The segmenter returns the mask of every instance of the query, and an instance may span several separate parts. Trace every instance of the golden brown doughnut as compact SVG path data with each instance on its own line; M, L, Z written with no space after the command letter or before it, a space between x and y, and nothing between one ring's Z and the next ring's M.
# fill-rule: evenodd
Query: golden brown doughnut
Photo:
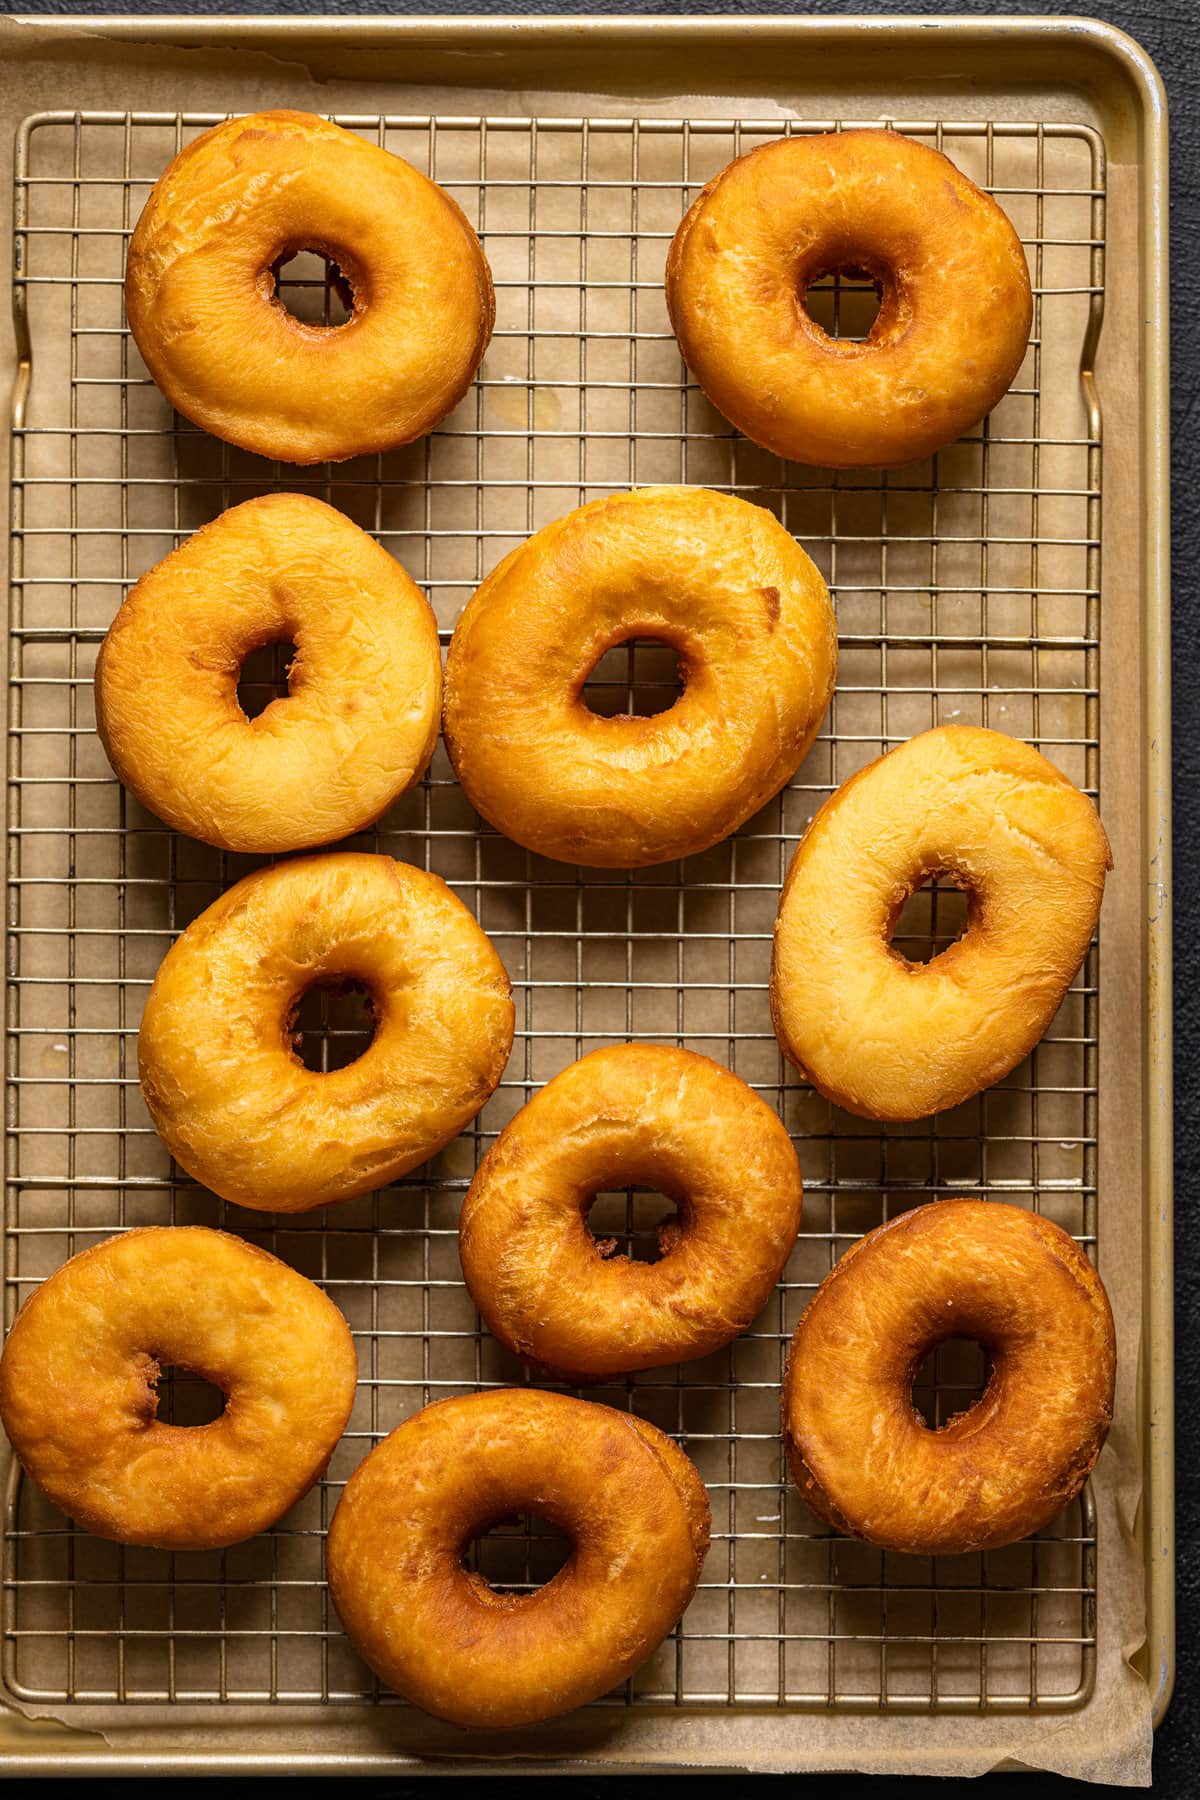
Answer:
M776 1034L785 1055L820 1093L850 1112L875 1119L914 1120L956 1105L1005 1076L1044 1036L1092 940L1111 859L1106 835L1090 800L1034 749L1014 738L978 727L946 726L920 734L853 776L821 807L796 851L780 900L771 977L771 1005ZM911 964L890 943L906 898L933 876L944 876L969 894L968 924L964 936L927 964Z
M134 1229L77 1254L38 1288L18 1313L0 1361L0 1419L18 1457L31 1479L73 1520L104 1539L176 1549L214 1549L241 1542L270 1527L309 1489L325 1467L350 1416L357 1378L357 1355L346 1319L319 1288L275 1257L234 1237L198 1226ZM157 1420L159 1365L185 1368L221 1388L227 1401L222 1416L204 1426L180 1427Z
M177 411L215 436L261 455L299 465L388 450L430 432L466 393L491 335L495 305L489 269L475 234L457 204L442 188L379 146L310 113L275 110L227 120L186 146L158 180L133 231L126 269L125 296L130 330L153 379ZM299 321L276 297L276 268L305 248L335 261L353 295L353 312L342 326L326 326Z
M687 1050L629 1044L596 1050L554 1077L503 1130L475 1175L460 1217L460 1253L467 1286L490 1331L514 1353L579 1382L704 1357L744 1331L763 1307L780 1275L799 1230L802 1193L800 1171L788 1133L771 1108L727 1068ZM612 1254L615 1244L598 1242L588 1229L587 1212L597 1191L643 1184L677 1201L679 1217L659 1227L660 1260L649 1264Z
M1041 1529L1080 1492L1104 1444L1112 1418L1116 1354L1112 1314L1100 1277L1071 1238L1053 1222L1001 1203L951 1200L922 1206L889 1222L854 1244L821 1285L795 1330L783 1392L784 1440L793 1477L808 1505L838 1529L883 1548L921 1554L954 1554L1006 1545ZM936 1431L929 1428L912 1403L913 1380L927 1352L949 1338L977 1339L988 1353L992 1371L980 1400Z
M222 514L140 579L126 598L104 640L96 667L97 728L117 775L139 800L173 828L225 849L259 853L285 852L327 843L367 827L422 776L437 740L442 671L436 625L429 603L402 568L357 525L316 498L286 493L253 498ZM251 720L238 703L240 665L259 646L291 641L296 649L286 693Z
M856 130L779 139L737 159L707 185L678 227L665 272L668 310L685 361L709 399L749 438L791 461L838 468L895 466L929 456L982 419L1008 390L1023 359L1032 323L1031 284L1020 240L1002 209L936 150L887 130ZM824 274L860 271L874 281L880 296L879 314L864 341L829 337L804 307L806 291Z
M379 1188L434 1155L476 1115L498 1083L511 1047L515 1019L509 981L494 947L466 908L439 877L383 856L343 852L288 861L247 875L194 921L163 958L146 1004L138 1043L142 1090L156 1129L177 1163L216 1194L254 1210L303 1212ZM294 1051L294 1024L300 1000L309 987L353 981L368 989L375 1022L375 1038L358 1060L328 1073L307 1069Z
M578 1707L621 1683L649 1656L678 1619L694 1592L709 1541L709 1506L701 1477L677 1445L652 1425L610 1408L537 1389L511 1389L440 1401L407 1420L368 1456L349 1481L328 1530L327 1569L331 1595L350 1640L383 1682L428 1712L463 1726L502 1728L535 1722ZM574 1544L566 1565L544 1586L529 1595L500 1594L462 1564L468 1544L505 1516L529 1512L564 1530Z
M541 530L502 561L471 599L455 630L447 660L443 733L456 773L476 809L509 837L544 856L593 866L634 867L694 854L725 838L779 790L796 770L819 727L833 689L837 638L825 583L803 550L772 515L739 499L695 488L657 487L623 493L584 506ZM655 717L602 717L590 711L581 694L589 674L606 651L633 638L655 638L676 650L685 691L675 705Z

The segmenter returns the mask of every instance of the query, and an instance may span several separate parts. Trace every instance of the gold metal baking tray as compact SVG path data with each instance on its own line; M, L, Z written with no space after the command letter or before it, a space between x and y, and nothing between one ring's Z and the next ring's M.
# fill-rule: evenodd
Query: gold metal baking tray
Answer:
M1138 1779L1172 1671L1170 990L1164 104L1155 73L1131 41L1102 25L1073 21L861 19L89 19L0 20L15 243L7 773L6 1322L35 1283L78 1248L128 1224L190 1220L226 1225L318 1278L348 1314L362 1352L360 1401L325 1482L271 1535L220 1555L171 1555L104 1544L69 1526L9 1465L4 1542L1 1755L10 1770L367 1770L503 1756L506 1772L550 1757L585 1766L982 1769L1004 1760ZM136 1027L147 984L174 933L251 863L170 835L115 784L95 735L90 678L97 646L128 582L223 506L275 486L318 492L375 532L432 597L443 633L497 558L541 523L614 487L666 480L719 485L774 508L826 571L839 613L839 693L817 744L789 790L725 845L687 863L625 874L548 865L478 825L439 750L429 779L362 840L440 871L481 918L514 977L519 1033L504 1084L475 1126L433 1164L381 1195L278 1225L218 1204L166 1162L136 1086ZM321 1579L322 1533L342 1483L372 1442L431 1397L523 1377L481 1329L458 1275L456 1212L479 1153L534 1088L590 1046L629 1038L684 1042L730 1064L778 1107L796 1136L807 1185L804 1229L778 1295L750 1333L720 1356L595 1393L677 1432L710 1486L716 1536L701 1588L680 1629L622 1692L538 1730L480 1739L437 1724L378 1690L340 1633ZM1001 1087L937 1121L885 1131L832 1111L782 1067L764 992L777 891L797 835L831 786L913 731L958 718L1026 736L1099 798L1117 857L1097 944L1042 1048ZM147 377L123 323L124 243L151 183L180 144L223 115L275 103L330 113L436 175L479 226L497 282L498 327L478 384L433 438L389 455L317 471L281 469L218 444L174 417ZM999 197L1025 238L1038 301L1033 342L1015 388L981 429L924 465L836 476L783 464L738 437L686 379L665 315L660 277L669 237L698 186L733 156L781 133L887 121L943 149ZM1088 1495L1035 1541L987 1556L920 1563L829 1536L785 1482L777 1438L777 1386L790 1328L837 1253L892 1211L948 1191L1002 1195L1053 1215L1096 1254L1117 1308L1123 1362L1117 1426ZM612 652L590 690L600 708L660 703L674 678L652 649ZM496 1535L479 1552L493 1577L520 1586L553 1568L554 1545L533 1527ZM349 1003L325 1001L305 1019L307 1055L346 1060L363 1027ZM958 930L953 893L914 900L900 927L926 953ZM297 311L338 305L324 265L299 259L286 274ZM635 1252L655 1203L635 1193L600 1202ZM855 331L865 296L835 281L819 300L838 330ZM932 1408L973 1371L944 1357L927 1377ZM266 657L246 677L271 689L281 673ZM1145 1625L1135 1680L1120 1653Z

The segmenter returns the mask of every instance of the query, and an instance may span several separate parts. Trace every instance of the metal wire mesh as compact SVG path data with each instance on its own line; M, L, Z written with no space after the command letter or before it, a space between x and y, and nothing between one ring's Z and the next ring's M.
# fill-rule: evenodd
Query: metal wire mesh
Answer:
M339 1632L322 1583L322 1534L344 1480L374 1441L431 1398L526 1377L483 1331L459 1279L456 1211L481 1151L540 1083L596 1044L633 1038L684 1043L726 1062L778 1108L796 1137L806 1183L805 1224L784 1280L754 1329L721 1355L589 1392L676 1432L709 1485L715 1538L699 1592L678 1631L609 1704L766 1704L949 1711L1080 1705L1093 1678L1096 1560L1087 1499L1033 1541L990 1554L927 1562L830 1537L787 1484L778 1441L778 1388L790 1329L839 1252L896 1210L953 1192L1036 1205L1092 1248L1095 1241L1097 975L1094 950L1041 1048L1002 1085L935 1121L886 1129L838 1113L784 1070L771 1030L765 989L776 896L796 837L831 787L910 733L947 720L976 721L1026 737L1093 794L1098 772L1099 423L1088 378L1103 299L1104 163L1097 135L1077 126L892 121L945 152L1002 200L1026 242L1037 300L1031 348L1012 391L983 427L929 462L892 472L835 475L785 464L738 437L687 381L667 324L661 284L666 245L697 188L732 157L780 133L779 121L356 117L340 120L436 176L478 225L497 281L498 327L479 382L434 437L394 453L317 471L280 468L228 448L171 416L126 332L120 287L127 236L151 183L211 116L40 114L21 128L16 161L16 318L32 385L19 384L13 450L8 829L6 1315L66 1256L126 1225L179 1222L219 1224L273 1250L325 1286L354 1327L363 1374L355 1413L326 1479L272 1534L223 1553L180 1555L108 1545L74 1529L18 1476L7 1498L3 1670L11 1694L45 1703L357 1701L388 1704ZM149 981L174 934L252 863L171 835L114 782L94 732L91 675L97 647L128 583L207 519L249 495L280 487L318 493L375 533L432 597L444 632L497 559L541 524L614 488L659 481L716 485L772 508L823 567L839 613L839 689L819 740L790 788L729 842L680 866L586 874L537 859L478 824L439 751L428 779L358 843L438 870L473 909L503 955L517 995L517 1040L504 1083L474 1126L430 1166L377 1196L278 1224L221 1204L168 1165L136 1085L136 1026ZM668 699L673 672L660 647L625 646L608 656L589 689L598 710L650 710ZM496 1532L476 1552L493 1579L522 1587L556 1568L562 1548L536 1521ZM305 1004L306 1060L347 1060L365 1027L353 998L317 994ZM928 888L908 903L898 939L924 957L958 932L958 896ZM639 1254L662 1200L640 1193L602 1197L592 1222ZM959 1409L979 1370L950 1346L919 1385L933 1417ZM337 319L336 277L302 256L280 278L295 310ZM810 303L831 330L862 334L871 296L836 277ZM244 692L258 706L282 679L277 652L246 670Z

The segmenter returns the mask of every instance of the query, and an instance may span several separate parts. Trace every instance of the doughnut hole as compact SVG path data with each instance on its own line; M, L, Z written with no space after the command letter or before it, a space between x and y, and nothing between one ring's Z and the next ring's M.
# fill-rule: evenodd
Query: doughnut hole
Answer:
M926 1353L913 1379L912 1404L930 1431L938 1431L956 1417L970 1410L982 1396L991 1377L992 1363L986 1348L976 1340L960 1337L942 1339Z
M314 249L302 248L295 251L288 250L273 264L268 277L267 293L296 320L307 325L335 329L347 323L357 310L353 281L335 260Z
M220 1388L192 1370L164 1361L158 1363L157 1379L149 1379L149 1385L157 1397L156 1422L183 1428L201 1427L214 1422L224 1413L227 1398Z
M685 671L676 648L661 639L632 637L608 648L589 672L579 695L584 706L595 715L610 718L649 718L666 712L680 700L686 683Z
M676 1203L655 1190L629 1188L620 1190L597 1191L588 1203L586 1217L587 1227L602 1258L626 1257L630 1260L650 1264L658 1262L670 1252L684 1227L682 1211Z
M861 269L848 267L820 273L801 292L801 305L811 321L823 335L834 341L849 343L864 343L870 339L882 307L881 283Z
M913 966L931 963L965 935L970 923L971 895L953 877L943 874L931 874L906 898L896 917L888 939L892 950L903 961Z
M291 676L297 653L296 644L289 640L280 640L259 646L250 652L242 663L237 680L237 701L247 720L257 719L275 701L287 698L291 690Z
M811 253L802 260L794 276L800 327L826 352L845 357L897 343L912 322L912 306L908 291L894 269L863 247L848 242L824 245L815 260Z
M463 1548L462 1561L467 1572L483 1581L494 1595L512 1600L526 1596L549 1583L569 1563L574 1547L571 1537L551 1522L535 1514L524 1514L493 1522L478 1529Z
M306 1068L318 1073L329 1073L354 1063L371 1047L377 1028L375 1004L369 987L351 976L332 976L313 983L298 997L287 1025L292 1053Z

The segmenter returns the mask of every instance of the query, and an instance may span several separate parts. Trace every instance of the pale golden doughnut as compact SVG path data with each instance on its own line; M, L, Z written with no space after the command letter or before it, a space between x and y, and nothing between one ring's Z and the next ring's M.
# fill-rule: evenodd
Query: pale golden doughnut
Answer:
M805 552L770 513L736 498L689 487L642 488L588 504L541 530L502 561L469 602L453 635L447 663L443 731L456 773L477 811L509 837L544 856L593 866L634 867L694 854L728 836L781 788L794 773L818 730L833 690L837 637L826 585ZM654 717L600 717L581 698L588 675L608 649L636 637L664 641L677 652L685 690L674 706Z
M384 856L341 852L289 861L247 875L194 921L163 959L145 1006L138 1046L142 1090L155 1126L176 1161L214 1194L262 1211L300 1212L377 1189L435 1154L477 1114L500 1079L513 1040L514 1016L509 980L490 940L441 878ZM307 1069L293 1050L293 1025L301 997L311 986L355 980L368 989L375 1021L375 1038L358 1060L329 1073Z
M1003 210L938 151L888 130L856 130L779 139L737 159L706 186L678 228L667 262L667 305L684 360L711 401L748 437L784 458L827 467L889 467L927 457L980 421L1007 392L1023 359L1033 318L1029 273L1019 238ZM879 313L865 341L831 338L803 305L806 291L822 274L858 270L873 278L882 298Z
M21 1307L0 1360L0 1413L6 1433L29 1476L66 1515L102 1538L174 1549L213 1549L240 1542L273 1525L321 1475L351 1415L358 1364L350 1329L335 1305L310 1281L273 1256L239 1239L200 1226L134 1229L79 1253L44 1282ZM175 1365L204 1377L225 1393L221 1417L202 1426L180 1427L157 1420L159 1365Z
M842 1257L817 1291L795 1330L783 1393L784 1440L794 1480L808 1504L837 1528L883 1548L924 1555L964 1553L1008 1544L1041 1529L1078 1494L1095 1463L1112 1421L1116 1357L1113 1320L1101 1279L1069 1235L1041 1216L1001 1203L951 1200L918 1207L865 1236ZM927 1352L949 1338L975 1339L988 1353L992 1369L983 1395L969 1408L934 1432L912 1405L913 1380Z
M154 380L178 412L216 436L260 455L298 464L335 461L392 448L430 432L464 395L486 350L494 318L493 284L481 246L460 208L443 189L385 149L310 113L276 110L230 119L187 145L162 174L146 202L130 242L124 291L130 330ZM335 261L353 294L353 313L343 325L330 327L300 321L276 297L274 269L304 248Z
M920 734L853 776L821 807L797 849L780 899L771 976L771 1004L776 1033L785 1055L821 1093L850 1112L877 1119L911 1121L956 1105L1008 1074L1043 1037L1082 961L1096 926L1111 853L1093 803L1037 751L1013 737L977 727L945 726ZM908 896L935 874L947 877L969 893L968 923L964 936L927 964L912 964L890 946L896 920Z
M427 600L401 567L352 521L314 497L275 493L246 501L224 513L139 579L119 610L101 647L96 669L97 728L117 775L144 806L175 829L227 850L260 853L284 852L324 844L367 827L422 776L437 742L442 672L436 624ZM249 653L266 644L291 641L296 647L286 694L250 720L237 700L239 671Z
M709 1541L709 1509L704 1484L685 1453L653 1425L610 1408L537 1389L512 1389L443 1400L414 1415L373 1451L351 1477L331 1522L326 1546L330 1592L347 1634L382 1681L428 1712L464 1726L501 1728L537 1722L584 1704L626 1680L671 1630L694 1592ZM553 1523L574 1541L567 1564L544 1586L529 1595L499 1594L462 1564L469 1542L506 1516L526 1512Z
M628 1044L595 1050L553 1078L503 1130L475 1175L460 1218L460 1251L466 1284L489 1329L513 1352L578 1382L704 1357L746 1330L775 1287L799 1230L802 1193L800 1170L787 1130L767 1104L728 1069L694 1052L662 1046ZM614 1255L588 1231L587 1210L598 1191L639 1184L677 1201L679 1218L660 1229L661 1258L652 1264Z

